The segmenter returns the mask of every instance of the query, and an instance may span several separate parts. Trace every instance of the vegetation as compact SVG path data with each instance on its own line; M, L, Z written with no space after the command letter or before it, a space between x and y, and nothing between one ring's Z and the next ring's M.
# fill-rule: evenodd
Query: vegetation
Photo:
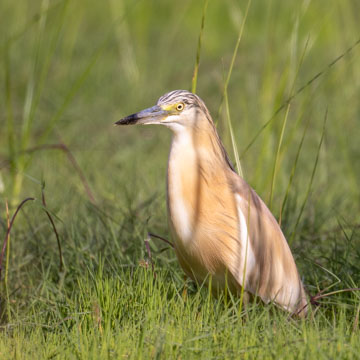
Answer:
M0 109L0 240L7 238L7 246L3 254L0 287L0 359L47 359L290 358L353 358L360 353L360 291L353 290L360 287L360 149L359 102L360 79L359 4L356 0L250 1L133 1L5 0L0 3ZM165 183L166 163L171 135L167 129L156 127L113 128L112 124L121 117L154 104L163 93L180 88L195 89L210 109L228 152L245 178L266 202L279 220L291 247L307 290L313 298L309 319L295 319L271 305L256 303L243 309L238 299L225 294L215 299L207 288L185 281L171 246L158 239L152 239L147 248L148 231L170 240L166 219ZM8 238L9 223L21 201L30 197L36 200L25 202L16 216Z

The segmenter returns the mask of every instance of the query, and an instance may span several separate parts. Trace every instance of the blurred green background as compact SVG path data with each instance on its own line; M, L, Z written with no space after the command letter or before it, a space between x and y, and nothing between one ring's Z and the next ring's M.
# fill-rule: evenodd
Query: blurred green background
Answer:
M1 161L11 160L14 172L19 171L36 179L45 178L49 192L66 186L69 194L76 190L78 180L63 158L52 152L38 153L18 168L21 151L41 144L58 143L60 138L74 154L99 198L117 199L124 178L131 179L124 187L139 181L142 196L156 190L163 192L163 182L170 135L166 129L152 128L115 129L111 124L121 117L155 103L160 95L172 89L189 89L195 60L203 3L191 1L172 3L165 1L118 1L96 2L52 1L12 2L4 1L1 6L2 64L0 73L2 86L1 107ZM307 43L303 62L295 82L295 90L303 85L357 40L359 4L355 1L307 1L288 3L254 1L251 6L239 52L229 86L230 111L240 154L260 128L290 94L298 66ZM355 49L296 98L291 105L286 128L276 191L277 196L283 195L304 123L310 118L305 151L300 158L300 170L296 179L296 193L302 190L312 168L326 107L329 112L324 146L321 153L313 200L352 209L359 204L359 162L353 161L358 157L359 119L359 49ZM197 92L204 99L214 118L230 153L231 147L223 114L218 114L224 81L243 17L246 3L234 1L211 1L206 14ZM246 179L266 198L278 139L284 116L284 112L279 114L243 158ZM9 165L4 163L1 170L6 196L14 185L9 174ZM23 197L36 189L36 185L28 178L22 182L21 191Z
M1 236L5 236L6 226L5 198L9 201L11 215L22 198L33 196L39 200L25 206L13 228L8 279L14 299L7 316L25 319L29 313L29 299L46 307L34 294L34 290L46 285L54 298L56 285L62 276L64 290L73 293L75 280L105 261L105 270L115 275L122 266L135 265L146 256L143 240L147 230L169 238L166 217L165 177L171 133L162 127L115 128L113 123L124 116L155 104L159 97L170 90L191 88L204 3L200 1L131 0L85 1L7 1L0 2L0 186ZM360 65L359 26L360 2L355 0L268 1L252 0L228 89L230 112L245 178L269 205L275 158L277 165L271 209L278 218L294 165L296 169L282 216L282 226L293 250L301 273L309 291L313 293L341 279L338 289L359 285L360 158ZM234 159L223 103L224 84L247 5L246 1L210 0L206 11L197 88L197 93L208 106L231 158ZM41 188L44 181L48 210L53 214L61 238L65 267L64 275L58 275L58 252L55 238L41 205ZM261 128L284 102L318 73L322 74L291 100L287 118L285 108L281 110L246 152L247 146ZM173 253L156 254L158 265L181 275ZM71 154L47 146L64 143ZM323 142L318 153L326 110L327 116ZM95 200L91 201L84 187L87 182ZM305 131L304 141L297 163L295 158ZM340 303L354 300L355 294L339 299ZM73 156L80 169L76 170L68 156ZM284 133L277 158L276 154L282 129ZM164 245L155 243L151 245L155 252Z

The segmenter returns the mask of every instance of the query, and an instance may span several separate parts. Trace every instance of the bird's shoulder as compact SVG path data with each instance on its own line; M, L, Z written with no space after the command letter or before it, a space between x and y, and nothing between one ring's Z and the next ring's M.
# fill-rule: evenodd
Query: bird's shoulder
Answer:
M274 231L282 238L283 236L278 223L273 215L265 203L252 187L240 176L236 172L231 171L228 177L230 186L232 191L234 195L237 199L237 204L240 208L241 211L245 214L249 214L252 223L256 225L258 232L261 227L264 232L265 228L267 233L271 232L272 234Z
M228 176L229 184L234 195L238 195L244 203L249 203L257 209L259 210L267 206L263 202L260 197L252 187L239 175L233 171L229 171Z

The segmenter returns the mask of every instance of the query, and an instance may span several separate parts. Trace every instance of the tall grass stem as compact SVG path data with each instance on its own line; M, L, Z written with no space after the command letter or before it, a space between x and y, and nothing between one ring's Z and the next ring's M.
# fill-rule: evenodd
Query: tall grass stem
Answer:
M209 0L205 0L204 3L202 16L201 25L198 41L197 51L196 58L193 75L192 80L192 84L191 89L192 93L196 93L197 85L198 73L200 62L201 47L205 22L205 18Z
M316 171L320 154L320 152L323 141L325 134L326 124L328 112L327 108L325 114L324 118L323 127L320 141L319 143L315 161L310 180L308 186L306 194L304 199L299 213L292 233L290 239L289 243L292 243L294 237L299 223L311 191L312 186Z

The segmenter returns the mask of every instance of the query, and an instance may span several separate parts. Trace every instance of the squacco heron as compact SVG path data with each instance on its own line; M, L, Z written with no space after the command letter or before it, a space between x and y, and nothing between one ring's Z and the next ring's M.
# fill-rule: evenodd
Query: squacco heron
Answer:
M277 222L265 204L251 187L235 172L217 132L209 112L203 101L196 94L183 90L175 90L164 95L158 100L157 105L119 120L115 125L150 124L164 125L173 131L173 135L168 162L167 179L167 199L169 224L173 235L175 251L179 262L185 273L199 284L211 278L213 288L224 289L226 285L233 293L241 294L241 288L249 297L258 296L266 303L273 302L287 311L305 315L306 309L306 295L292 254L285 238Z

